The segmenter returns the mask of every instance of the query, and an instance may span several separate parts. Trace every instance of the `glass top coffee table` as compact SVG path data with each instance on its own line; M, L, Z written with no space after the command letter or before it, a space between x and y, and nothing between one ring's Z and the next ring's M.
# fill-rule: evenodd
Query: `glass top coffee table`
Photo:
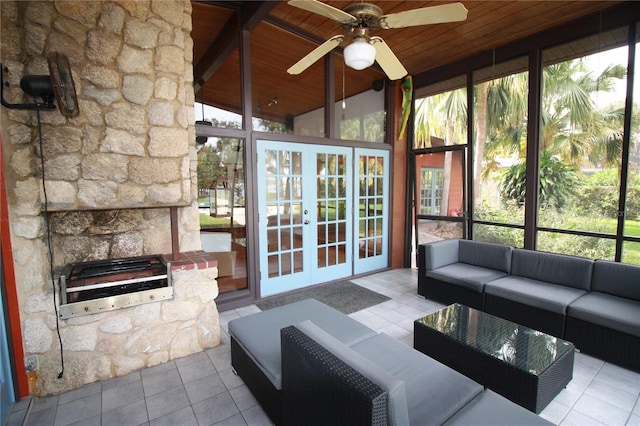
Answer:
M414 321L414 348L465 375L535 413L539 413L567 384L572 378L574 355L574 345L569 342L460 304L454 304L434 313Z

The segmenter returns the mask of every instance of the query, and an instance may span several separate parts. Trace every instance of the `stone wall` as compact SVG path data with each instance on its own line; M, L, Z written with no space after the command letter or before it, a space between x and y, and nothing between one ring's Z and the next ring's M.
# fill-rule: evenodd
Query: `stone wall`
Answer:
M141 368L152 366L213 347L220 343L219 320L215 300L218 294L216 266L204 253L191 252L183 255L183 261L172 264L173 299L59 321L61 339L63 343L64 371L62 378L57 378L61 368L60 348L57 335L51 290L30 296L24 308L23 341L26 354L38 354L40 367L34 376L36 380L31 392L37 395L44 395L74 389L88 383L126 374Z
M55 392L187 354L176 346L176 336L190 352L216 344L217 311L214 300L217 290L210 289L195 309L193 302L170 301L60 322L67 371L62 380L57 380L59 357L50 267L78 261L150 254L171 253L170 206L178 206L178 226L180 252L200 250L192 74L191 3L187 0L162 0L20 1L1 0L1 62L9 71L2 75L9 84L4 97L11 103L31 103L18 86L24 75L48 75L47 54L56 51L69 57L81 114L69 119L56 110L41 112L0 108L1 127L12 244L25 354L38 354L41 366L36 388L40 394ZM154 341L157 331L175 330L174 338L162 337L164 344L149 345L155 350L139 352L131 336ZM169 318L179 304L186 303L193 318L181 318L182 323L161 328L155 320ZM217 286L210 271L191 272L198 277L186 279L197 287ZM207 339L197 332L206 319ZM180 288L181 277L176 276L176 289ZM47 245L51 234L52 250Z

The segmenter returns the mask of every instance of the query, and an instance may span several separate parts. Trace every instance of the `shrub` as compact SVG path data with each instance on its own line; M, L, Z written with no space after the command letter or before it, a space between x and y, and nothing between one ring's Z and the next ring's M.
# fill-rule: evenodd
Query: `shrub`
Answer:
M577 191L579 184L578 174L574 166L565 164L545 151L541 155L539 167L540 171L539 198L540 207L545 207L562 208L570 202ZM526 183L526 162L522 162L514 165L506 169L503 174L500 185L500 189L503 200L513 200L522 205L525 201Z
M581 215L595 217L601 217L616 218L619 205L619 173L617 169L607 169L595 173L586 178L578 193L575 197L576 212ZM640 180L638 174L632 174L629 179L626 195L626 219L636 219L640 218Z

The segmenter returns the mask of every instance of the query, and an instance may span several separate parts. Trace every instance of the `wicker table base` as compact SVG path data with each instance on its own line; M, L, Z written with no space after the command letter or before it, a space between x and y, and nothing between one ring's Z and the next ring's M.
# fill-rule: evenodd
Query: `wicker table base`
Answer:
M572 379L574 355L574 347L572 343L491 315L463 305L454 304L414 322L414 348L460 372L518 404L536 413L541 412L548 404L568 383Z

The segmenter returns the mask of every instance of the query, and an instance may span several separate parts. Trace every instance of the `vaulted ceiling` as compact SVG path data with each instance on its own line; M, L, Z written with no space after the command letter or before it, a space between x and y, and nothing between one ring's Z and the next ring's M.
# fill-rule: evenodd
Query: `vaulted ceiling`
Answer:
M293 116L322 107L324 103L325 64L322 59L298 76L287 75L286 70L325 40L344 31L337 22L289 5L286 1L207 2L193 1L194 77L197 101L235 112L241 112L242 88L240 74L240 28L250 32L251 77L253 116L285 122L287 116ZM622 2L610 1L462 1L468 12L466 21L378 31L410 74L417 75L444 65L604 10ZM343 66L342 45L334 51L336 100L370 89L374 81L386 78L376 65L361 72ZM418 8L449 3L437 1L368 1L378 6L387 14ZM340 10L356 1L326 1Z

